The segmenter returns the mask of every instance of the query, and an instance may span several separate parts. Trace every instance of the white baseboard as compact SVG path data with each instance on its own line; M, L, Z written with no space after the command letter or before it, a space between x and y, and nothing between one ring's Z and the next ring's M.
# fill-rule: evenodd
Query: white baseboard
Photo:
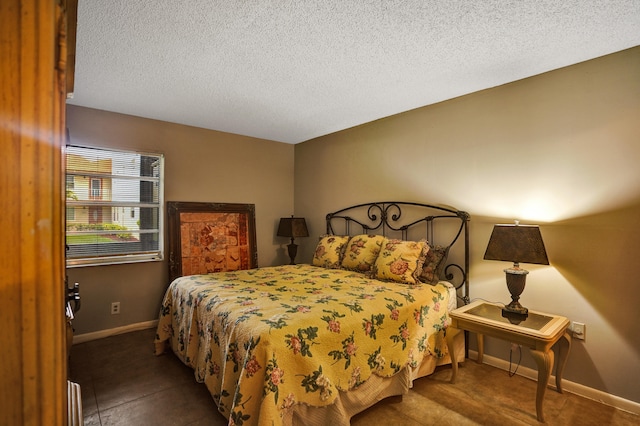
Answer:
M567 391L572 393L634 414L640 414L640 403L632 401L595 389L573 382L567 380L563 378L562 382L563 391ZM484 354L483 359L483 363L508 371L509 371L509 362L502 359ZM517 374L536 381L538 374L536 370L520 365L517 370ZM469 350L469 358L477 360L477 351ZM555 376L551 376L550 381L550 386L555 389Z
M88 333L73 336L73 344L77 344L107 337L124 333L152 328L156 327L158 323L158 319L150 321L132 324L115 328Z

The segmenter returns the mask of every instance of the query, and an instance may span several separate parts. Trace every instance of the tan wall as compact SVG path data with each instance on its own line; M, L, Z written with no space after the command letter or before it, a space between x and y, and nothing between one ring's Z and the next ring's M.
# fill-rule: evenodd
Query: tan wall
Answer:
M72 144L127 149L165 154L165 201L183 201L249 203L255 204L258 252L259 266L289 263L285 250L288 239L275 237L279 218L293 214L293 199L294 149L292 145L141 118L74 106L68 106L68 128ZM78 335L157 319L161 299L168 284L168 265L167 260L160 262L67 269L70 282L79 282L81 287L82 306L73 325ZM115 301L121 302L121 315L110 315L110 304Z
M552 266L522 265L531 272L521 302L530 309L555 313L586 324L586 341L574 340L565 376L568 380L640 403L640 322L637 314L640 296L637 268L640 250L640 51L639 47L574 66L419 109L299 144L295 148L295 214L307 218L312 237L323 233L325 213L362 202L388 200L430 202L452 205L471 213L471 297L504 302L509 300L503 272L508 263L482 260L493 224L515 220L540 224ZM509 344L489 339L486 346L487 354L509 360ZM310 261L314 247L313 238L301 243L300 258ZM535 369L531 356L525 351L522 363Z

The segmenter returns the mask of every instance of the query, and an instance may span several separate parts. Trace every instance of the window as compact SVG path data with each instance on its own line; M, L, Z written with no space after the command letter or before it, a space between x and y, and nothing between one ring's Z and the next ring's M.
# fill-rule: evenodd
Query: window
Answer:
M74 146L67 146L66 159L66 220L67 267L159 260L163 259L163 155Z
M75 197L74 190L75 189L74 184L74 176L66 175L66 197L67 199ZM66 207L66 221L75 221L75 209L72 207Z
M93 199L100 199L101 197L101 179L93 178L92 177L90 181L91 183L91 194L90 198Z

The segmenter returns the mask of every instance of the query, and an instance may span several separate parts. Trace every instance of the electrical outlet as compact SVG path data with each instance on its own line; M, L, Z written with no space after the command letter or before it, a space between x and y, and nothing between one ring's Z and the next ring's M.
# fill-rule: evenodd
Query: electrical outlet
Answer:
M572 324L572 333L574 338L577 339L581 340L585 340L586 327L584 323L574 322Z
M111 314L120 314L120 302L112 302L111 305Z

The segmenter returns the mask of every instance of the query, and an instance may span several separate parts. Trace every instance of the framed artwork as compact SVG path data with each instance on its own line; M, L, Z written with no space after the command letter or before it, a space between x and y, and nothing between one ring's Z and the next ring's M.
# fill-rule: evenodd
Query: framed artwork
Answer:
M169 274L170 282L181 276L257 268L257 252L254 204L215 203L195 202L167 202L169 243Z

